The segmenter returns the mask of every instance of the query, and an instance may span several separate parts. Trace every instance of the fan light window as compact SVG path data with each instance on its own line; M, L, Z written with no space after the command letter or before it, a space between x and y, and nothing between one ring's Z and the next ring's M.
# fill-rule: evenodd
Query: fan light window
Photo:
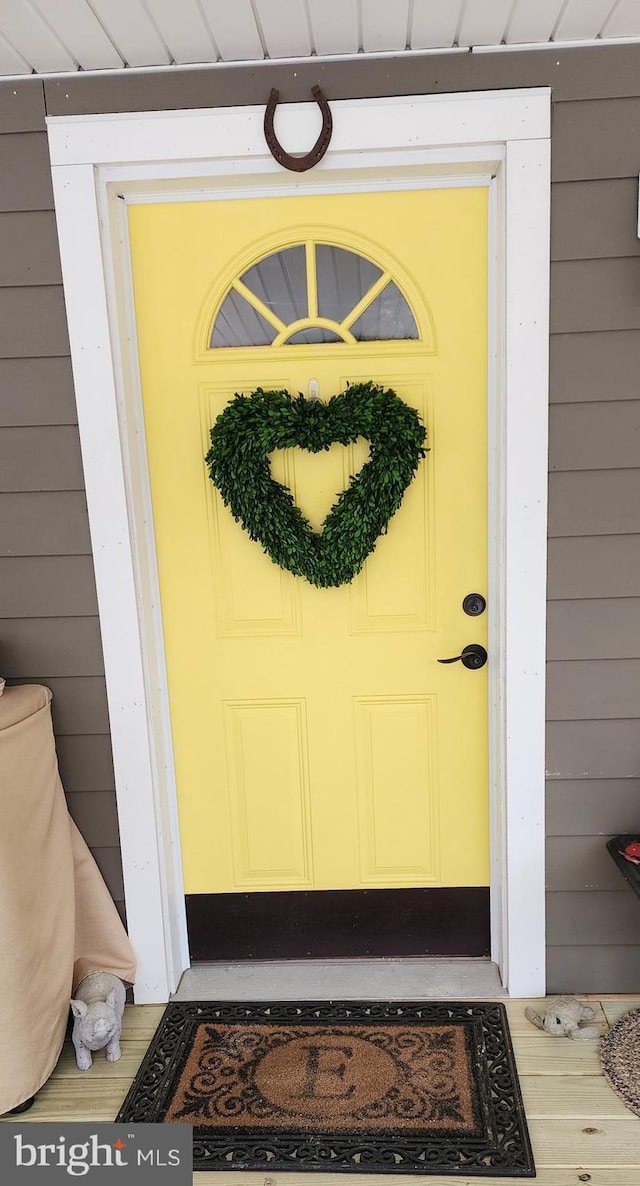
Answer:
M212 348L366 342L392 340L415 340L419 337L415 319L406 299L389 273L368 259L352 251L328 244L304 243L271 253L245 271L231 286L221 305L214 322L210 343Z

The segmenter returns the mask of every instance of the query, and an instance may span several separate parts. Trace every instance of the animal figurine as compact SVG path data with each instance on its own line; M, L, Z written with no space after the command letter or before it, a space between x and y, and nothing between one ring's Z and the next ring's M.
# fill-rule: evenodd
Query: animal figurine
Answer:
M575 1040L594 1039L600 1037L600 1029L596 1026L580 1026L581 1020L591 1020L595 1015L593 1010L590 1006L584 1005L573 996L558 996L545 1002L545 1011L543 1017L530 1007L525 1007L525 1017L538 1028L554 1036L565 1036Z
M77 1065L80 1070L90 1069L92 1062L92 1053L106 1047L106 1060L114 1062L121 1058L120 1039L126 992L123 982L115 975L104 972L94 972L85 977L77 988L75 998L70 1002L74 1020L72 1039L75 1048Z

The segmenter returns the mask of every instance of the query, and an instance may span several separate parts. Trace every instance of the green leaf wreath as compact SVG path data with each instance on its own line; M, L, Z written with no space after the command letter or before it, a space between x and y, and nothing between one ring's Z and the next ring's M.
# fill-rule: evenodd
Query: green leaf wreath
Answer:
M264 391L261 387L249 395L236 395L217 419L210 433L212 444L205 458L211 478L234 517L276 564L320 587L334 587L350 582L359 571L398 508L424 454L426 432L418 414L392 391L370 381L350 386L325 403L280 391ZM321 532L315 531L294 501L291 491L272 477L269 456L274 450L299 447L314 453L329 449L333 442L347 446L361 437L370 443L370 457L345 491L340 493L324 521Z

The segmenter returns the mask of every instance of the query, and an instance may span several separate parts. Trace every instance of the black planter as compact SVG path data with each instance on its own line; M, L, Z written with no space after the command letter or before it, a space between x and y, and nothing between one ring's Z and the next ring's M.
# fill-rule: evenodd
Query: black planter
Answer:
M640 842L640 834L617 835L607 842L607 848L612 858L627 882L640 898L640 865L636 865L626 859L622 854L623 849L632 842Z

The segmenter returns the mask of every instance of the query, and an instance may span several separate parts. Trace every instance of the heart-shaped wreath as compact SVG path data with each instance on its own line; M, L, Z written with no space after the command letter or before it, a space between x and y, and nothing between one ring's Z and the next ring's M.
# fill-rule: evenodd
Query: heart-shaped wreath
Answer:
M233 515L276 564L318 586L331 587L350 582L359 571L398 508L423 456L426 432L418 414L392 391L370 381L350 386L325 403L280 391L266 391L260 388L249 395L236 395L217 419L210 433L212 443L206 458L210 476ZM340 493L324 521L321 532L315 532L295 502L290 490L272 477L269 458L271 451L298 446L313 453L329 449L332 443L351 444L361 436L370 443L370 457L345 491Z

